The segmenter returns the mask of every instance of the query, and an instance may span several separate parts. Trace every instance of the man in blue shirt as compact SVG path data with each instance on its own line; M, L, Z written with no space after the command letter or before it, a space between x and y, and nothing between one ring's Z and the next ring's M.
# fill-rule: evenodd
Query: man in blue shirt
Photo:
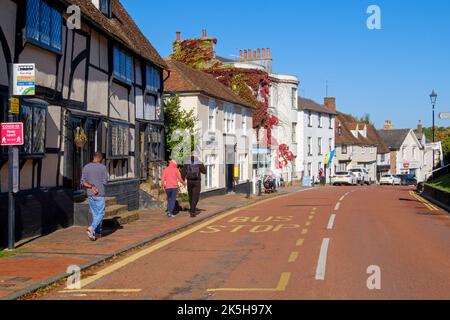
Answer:
M100 152L94 154L93 162L89 163L83 168L81 181L82 187L87 189L88 200L92 217L92 225L87 229L89 240L95 241L101 236L102 228L101 230L102 223L105 213L105 205L106 207L105 198L105 185L107 184L109 176L106 166L102 164L103 156Z

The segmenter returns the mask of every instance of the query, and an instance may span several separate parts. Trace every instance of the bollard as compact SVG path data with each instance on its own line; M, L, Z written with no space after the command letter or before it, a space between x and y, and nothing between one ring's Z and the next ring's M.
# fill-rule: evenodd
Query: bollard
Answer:
M260 180L258 180L258 196L262 196L262 181Z
M250 180L247 180L246 194L246 198L249 199L250 199L251 187Z

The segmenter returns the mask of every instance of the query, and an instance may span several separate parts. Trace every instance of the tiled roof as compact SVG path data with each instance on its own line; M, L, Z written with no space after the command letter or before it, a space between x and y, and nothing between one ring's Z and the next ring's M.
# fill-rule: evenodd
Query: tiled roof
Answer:
M79 6L84 17L89 20L89 22L101 30L105 32L108 36L112 37L136 54L153 63L159 66L167 69L167 65L156 50L151 44L122 5L119 0L111 0L112 14L111 20L104 15L92 4L91 0L61 0L71 5L75 5Z
M201 71L192 68L178 61L167 59L167 63L170 69L170 76L165 83L165 91L176 93L202 93L210 97L240 105L249 108L256 109L256 107L250 104L237 95L229 88L217 80L211 75Z
M362 123L357 121L353 116L339 112L338 113L336 123L336 144L358 145L365 146L377 146L377 153L384 154L389 153L389 149L379 135L373 125ZM355 137L351 131L357 129L362 130L366 127L367 129L367 136L365 137L358 133L358 137ZM339 134L339 123L342 130L341 134Z
M321 105L310 99L305 98L301 97L298 97L298 110L314 111L316 112L336 115L337 113L329 109L322 105Z
M411 129L391 129L387 130L378 130L378 132L381 137L388 147L392 150L399 150L407 136L410 133Z

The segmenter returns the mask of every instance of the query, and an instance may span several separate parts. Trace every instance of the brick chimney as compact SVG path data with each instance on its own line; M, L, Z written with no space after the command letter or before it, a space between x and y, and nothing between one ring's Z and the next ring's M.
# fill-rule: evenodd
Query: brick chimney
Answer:
M389 130L393 129L392 121L390 120L386 120L384 124L384 130Z
M324 100L324 106L328 109L334 112L336 112L336 98L332 97L325 97Z
M420 135L424 134L423 133L423 125L421 120L420 119L417 127L417 133Z
M176 41L180 41L181 39L181 33L182 32L178 31L176 33Z

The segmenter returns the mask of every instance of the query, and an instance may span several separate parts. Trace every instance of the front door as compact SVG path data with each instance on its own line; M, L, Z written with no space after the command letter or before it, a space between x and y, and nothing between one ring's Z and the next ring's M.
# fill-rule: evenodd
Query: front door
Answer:
M226 186L227 192L232 192L234 189L234 177L235 157L236 159L235 150L235 146L231 145L226 145L225 148L226 161L225 162L225 174Z
M66 143L66 167L64 181L64 186L78 192L81 188L81 180L82 168L87 164L92 161L94 153L99 150L98 140L98 129L99 121L96 119L71 116L67 126ZM78 128L82 128L86 134L87 142L82 146L77 146L75 142L75 135Z

